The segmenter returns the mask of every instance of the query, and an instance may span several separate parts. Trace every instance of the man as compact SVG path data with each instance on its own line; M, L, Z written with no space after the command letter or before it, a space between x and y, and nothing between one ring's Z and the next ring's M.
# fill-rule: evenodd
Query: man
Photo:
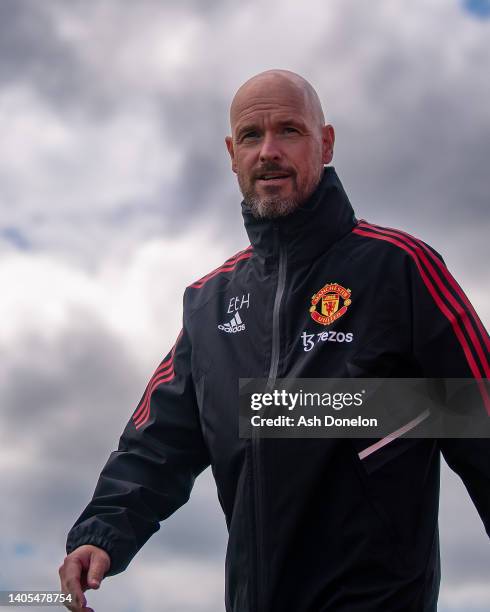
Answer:
M279 377L454 377L489 378L489 337L467 299L445 267L439 255L422 242L402 232L357 221L335 171L327 165L333 157L334 129L325 123L317 93L300 75L275 69L251 78L237 91L230 110L232 133L226 143L243 197L243 214L251 245L185 289L183 328L173 347L157 369L99 479L93 498L68 535L67 558L60 569L62 590L77 597L72 610L88 610L83 590L98 587L103 577L121 572L162 521L188 500L195 477L211 463L229 532L225 600L227 612L435 612L439 582L438 511L439 449L462 478L490 535L490 446L488 440L397 439L382 445L371 440L279 439L245 439L238 436L238 378L267 378L271 384ZM312 300L324 286L332 299Z

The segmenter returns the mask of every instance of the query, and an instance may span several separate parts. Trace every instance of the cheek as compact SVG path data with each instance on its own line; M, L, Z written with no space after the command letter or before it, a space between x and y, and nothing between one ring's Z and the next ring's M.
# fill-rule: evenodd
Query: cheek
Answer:
M249 155L240 154L235 156L234 162L237 173L241 174L245 178L249 176L251 172L253 165Z
M314 173L314 167L313 158L305 155L300 161L298 165L298 173L301 183L308 183L311 179L311 178Z
M298 168L305 182L308 182L317 178L318 174L323 166L322 157L322 151L321 147L315 147L313 150L311 146L303 150L298 162Z

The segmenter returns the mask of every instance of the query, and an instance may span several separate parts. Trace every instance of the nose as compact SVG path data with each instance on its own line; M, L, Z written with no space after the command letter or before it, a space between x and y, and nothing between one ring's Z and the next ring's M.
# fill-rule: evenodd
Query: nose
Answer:
M261 163L272 160L277 160L281 158L282 154L277 140L273 134L269 134L265 133L261 146L259 155Z

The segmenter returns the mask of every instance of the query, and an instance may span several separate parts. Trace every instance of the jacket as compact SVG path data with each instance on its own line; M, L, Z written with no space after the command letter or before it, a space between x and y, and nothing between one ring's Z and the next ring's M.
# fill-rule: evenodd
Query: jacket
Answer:
M292 214L275 220L255 219L242 203L243 215L251 245L190 286L184 292L183 328L170 352L162 360L101 473L93 497L68 534L67 553L86 543L104 548L111 557L110 575L121 573L150 536L160 528L158 524L188 500L195 478L210 464L229 533L225 571L225 605L228 612L435 612L440 578L438 530L439 452L462 478L490 535L490 440L399 438L380 446L368 439L244 439L238 435L238 378L317 377L430 377L489 378L489 337L469 301L447 269L440 255L425 243L401 231L358 221L333 167L326 167L319 185L307 201Z

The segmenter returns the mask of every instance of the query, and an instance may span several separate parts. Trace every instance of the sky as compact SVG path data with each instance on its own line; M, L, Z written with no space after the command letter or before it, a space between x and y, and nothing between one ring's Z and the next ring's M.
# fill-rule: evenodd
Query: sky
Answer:
M240 196L224 144L230 102L236 89L253 74L273 67L299 72L317 88L328 121L337 129L334 164L359 218L412 232L439 251L488 328L490 321L488 242L490 219L488 212L490 140L490 3L479 0L403 0L260 1L188 0L177 3L151 0L0 0L0 488L0 589L58 589L58 568L64 557L65 535L91 496L99 472L141 396L155 367L169 350L180 328L183 289L248 244L240 213ZM190 502L164 523L123 574L108 579L88 598L98 612L117 609L121 612L215 612L222 610L226 529L209 469L197 480ZM442 561L440 612L481 612L490 608L490 545L481 521L458 477L443 465L440 522Z

